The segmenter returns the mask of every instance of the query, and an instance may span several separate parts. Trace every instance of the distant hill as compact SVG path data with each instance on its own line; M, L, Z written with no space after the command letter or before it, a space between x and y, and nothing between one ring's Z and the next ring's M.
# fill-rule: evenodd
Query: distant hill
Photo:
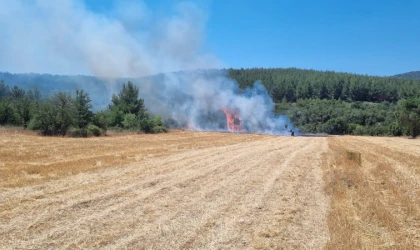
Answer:
M72 92L78 89L82 89L88 92L91 96L94 107L102 109L107 106L103 103L108 103L111 98L108 90L114 87L114 81L109 81L106 79L101 79L90 76L83 76L79 75L75 76L40 74L32 73L18 74L14 74L6 72L0 72L0 80L10 86L15 85L26 90L31 89L38 89L42 94L45 97L60 91L67 92Z
M127 83L129 81L139 86L144 83L154 84L158 84L163 81L164 74L161 74L144 77L134 78L101 78L92 76L76 75L54 75L48 74L28 73L18 74L6 72L0 72L0 81L11 87L15 85L25 90L36 89L40 91L43 97L47 97L58 92L73 92L77 89L86 91L90 95L94 109L99 110L107 108L107 107L111 100L112 95L119 92L123 83ZM224 75L228 74L226 70L202 70L200 74L208 76ZM181 74L189 72L180 71L174 74Z
M392 77L399 78L410 79L419 80L420 78L420 71L412 71L410 72L405 73L401 74L398 74Z
M401 99L410 98L416 98L420 97L420 80L392 77L385 77L361 75L329 71L307 70L292 68L252 68L250 69L230 69L229 73L229 77L237 81L241 89L252 86L254 82L260 80L266 88L268 92L272 97L274 102L279 103L284 99L288 102L296 102L301 99L309 99L314 98L325 99L344 100L350 102L356 101L377 103L386 101L389 102L395 102Z
M212 78L223 75L237 81L240 89L250 87L259 80L265 87L268 93L277 104L285 98L289 102L296 102L301 99L307 99L312 98L342 100L351 102L356 101L374 102L376 103L385 101L393 102L410 97L420 97L420 71L415 71L390 77L384 77L361 75L328 71L309 70L294 68L262 68L232 69L187 71L173 72L174 75L193 74L199 73L200 77ZM73 92L77 89L82 89L89 93L94 107L99 110L107 107L114 93L118 93L123 83L130 81L142 88L149 84L162 84L165 80L165 74L161 74L137 78L100 78L92 76L74 75L70 76L66 75L34 74L36 73L14 74L0 71L0 79L10 86L15 85L24 89L38 89L45 97L60 91L68 91Z

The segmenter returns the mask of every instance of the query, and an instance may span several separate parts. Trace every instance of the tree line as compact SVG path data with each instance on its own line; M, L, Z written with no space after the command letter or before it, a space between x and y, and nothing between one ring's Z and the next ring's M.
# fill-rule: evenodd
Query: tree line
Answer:
M269 69L256 68L252 69L228 69L228 76L237 81L240 87L240 91L260 80L265 87L275 103L275 113L288 116L294 124L304 132L337 134L374 135L390 135L395 136L406 135L417 136L420 132L420 80L370 76L310 70L290 69ZM104 134L110 128L118 130L135 130L147 133L167 132L161 117L150 115L145 108L143 100L138 98L140 90L130 82L123 84L120 92L113 95L111 102L105 110L93 112L90 96L84 90L78 90L74 93L60 91L47 98L37 89L24 90L16 86L10 87L1 80L0 85L0 125L9 125L22 126L29 129L37 130L46 135L60 135L83 136Z
M130 82L123 84L120 93L112 95L112 100L107 109L95 112L93 112L92 108L91 100L88 93L83 90L76 90L75 93L63 92L58 92L47 98L42 95L37 89L31 90L25 90L16 86L10 87L2 81L0 81L0 125L5 125L22 126L27 129L40 131L42 135L66 135L75 137L98 136L105 133L110 128L121 130L123 129L141 131L147 133L153 133L168 132L160 116L153 116L148 113L144 105L144 100L139 98L139 89Z
M367 135L391 135L395 136L406 135L417 136L420 132L420 80L388 77L381 77L360 75L327 71L305 70L292 68L286 69L275 69L253 68L251 69L228 69L229 77L237 81L241 89L251 86L256 81L261 81L274 101L276 114L287 115L295 125L305 132L316 133Z
M395 136L410 135L414 137L420 134L420 98L402 99L396 103L384 102L380 103L360 102L347 102L340 100L312 99L303 99L299 100L295 103L288 103L285 101L275 104L275 110L277 114L287 115L296 126L303 131L313 133L341 134L383 136Z
M230 78L236 80L241 89L252 86L254 82L261 81L266 88L268 92L272 97L274 102L281 102L284 97L289 102L296 102L301 99L310 99L315 98L331 100L341 100L349 102L357 101L366 102L396 102L401 99L414 98L420 98L420 80L389 77L382 77L361 75L345 73L338 73L331 71L327 71L305 70L293 68L282 69L282 68L271 69L259 68L253 68L249 69L229 69L228 73Z

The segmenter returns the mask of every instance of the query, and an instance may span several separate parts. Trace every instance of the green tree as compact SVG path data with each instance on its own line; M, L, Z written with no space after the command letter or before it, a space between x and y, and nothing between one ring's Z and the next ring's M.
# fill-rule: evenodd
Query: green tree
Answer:
M51 103L53 107L56 118L57 123L55 128L60 134L65 135L69 127L75 123L77 113L74 105L74 101L72 97L69 93L61 92L57 92L51 99Z
M33 115L33 105L37 105L35 103L31 102L31 100L26 96L23 97L17 100L15 100L15 105L17 114L19 117L20 124L18 125L23 125L25 129Z
M100 128L105 134L110 124L110 114L111 114L110 110L105 110L103 111L99 111L94 114L93 120L93 124Z
M137 118L139 119L140 127L141 130L147 133L153 133L153 129L155 126L155 120L148 114L146 114L141 117Z
M10 91L10 96L14 99L18 99L22 98L26 95L25 91L17 86L14 86Z
M348 130L348 125L346 121L344 119L340 118L335 118L328 120L328 122L326 124L327 128L327 132L330 134L335 134L337 135L346 134Z
M26 127L30 120L32 116L33 112L33 104L31 100L27 97L26 92L22 89L16 86L14 86L10 91L7 86L0 84L0 90L3 96L2 101L2 106L0 110L0 124L8 124L18 126L22 126Z
M155 117L154 122L154 127L153 127L151 132L154 133L164 133L168 132L167 128L165 127L162 119L159 115Z
M125 114L122 123L125 129L132 129L136 128L138 123L137 122L136 116L133 114L128 113L130 114Z
M141 120L143 116L147 113L144 104L144 100L139 98L139 89L134 85L130 82L126 83L128 84L123 84L122 88L119 94L117 95L114 94L112 98L112 102L109 106L110 112L110 122L111 126L122 127L128 127L127 119L130 119L130 124L129 126L133 126L131 117L124 117L128 114L131 114L135 116L137 120Z
M0 101L0 125L11 124L16 124L19 120L19 116L18 116L15 108L10 98L4 98L4 99Z
M36 89L31 89L27 91L27 96L31 101L35 101L40 102L42 98L41 95L41 91L40 93L39 89L35 88Z
M49 99L42 103L40 103L37 111L34 115L29 124L29 129L37 130L41 130L41 133L45 135L65 135L71 126L73 126L77 120L77 114L75 106L75 102L71 94L62 92L58 92Z
M112 98L112 103L110 106L112 110L112 107L116 107L120 110L125 114L129 113L133 114L138 115L146 111L144 105L144 100L139 98L139 89L129 81L127 84L123 84L122 88L119 94L117 95L114 94Z
M420 98L411 98L413 99L402 100L398 102L398 115L400 123L407 129L409 133L413 138L417 137L420 133Z
M109 111L109 125L113 127L123 127L124 115L125 115L123 111L118 108L120 107L116 106L110 106Z
M87 93L82 90L76 90L75 103L76 118L76 122L77 126L81 129L86 129L88 125L92 122L93 116L91 100L88 93Z
M40 104L37 112L31 120L29 125L28 128L34 130L40 130L42 135L52 135L57 134L57 116L56 111L51 100L46 101Z
M5 84L3 80L1 80L0 83L0 101L4 98L8 96L9 96L10 92L10 90L9 86Z

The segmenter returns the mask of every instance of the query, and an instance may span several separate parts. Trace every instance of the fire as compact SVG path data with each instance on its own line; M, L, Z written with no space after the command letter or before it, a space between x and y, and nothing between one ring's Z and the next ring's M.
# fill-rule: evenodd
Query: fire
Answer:
M238 114L236 112L232 112L226 108L222 108L222 109L226 116L227 126L228 131L236 132L240 132L244 130L243 129L242 124L241 126L242 121Z

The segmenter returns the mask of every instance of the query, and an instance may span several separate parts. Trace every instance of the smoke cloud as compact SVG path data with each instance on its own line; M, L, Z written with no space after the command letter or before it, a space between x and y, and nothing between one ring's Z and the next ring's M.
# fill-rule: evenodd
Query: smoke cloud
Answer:
M2 71L17 72L36 72L71 75L78 74L85 74L103 77L134 77L181 70L221 67L217 58L202 50L205 34L205 23L207 19L205 12L193 3L183 2L176 4L169 15L159 18L141 1L115 1L114 8L108 13L99 13L89 10L82 0L35 0L31 1L23 0L16 0L12 1L0 0L0 28L2 35L0 42L0 67Z
M108 91L107 100L118 90L115 77L136 78L141 94L149 111L160 115L173 126L185 126L199 130L226 130L226 120L221 109L226 108L238 113L242 119L243 127L249 132L278 134L286 131L285 125L294 130L286 117L276 117L273 113L273 102L263 86L258 82L250 89L240 90L237 83L228 78L226 71L210 70L199 70L224 67L222 63L212 54L204 50L205 28L207 13L203 7L191 2L181 2L175 5L169 15L160 16L141 1L116 1L112 9L104 14L90 10L82 0L38 0L30 1L22 0L6 1L0 0L0 28L2 35L0 42L0 70L12 72L34 72L73 75L83 74L96 76L104 80ZM103 96L96 96L96 93L90 93L93 100L98 99L104 100ZM155 77L138 78L157 74ZM79 86L84 89L89 86Z
M227 70L199 70L193 71L163 74L148 80L142 80L139 86L141 86L141 91L140 95L144 99L148 109L153 113L161 115L168 120L176 127L181 126L196 130L227 131L227 126L226 117L221 109L225 108L238 114L242 121L241 124L245 132L254 133L275 134L279 135L289 133L290 129L298 134L298 128L294 128L289 119L285 116L275 116L273 112L274 106L272 99L268 94L265 88L260 82L256 82L252 88L248 88L244 90L239 89L237 82L227 78Z

